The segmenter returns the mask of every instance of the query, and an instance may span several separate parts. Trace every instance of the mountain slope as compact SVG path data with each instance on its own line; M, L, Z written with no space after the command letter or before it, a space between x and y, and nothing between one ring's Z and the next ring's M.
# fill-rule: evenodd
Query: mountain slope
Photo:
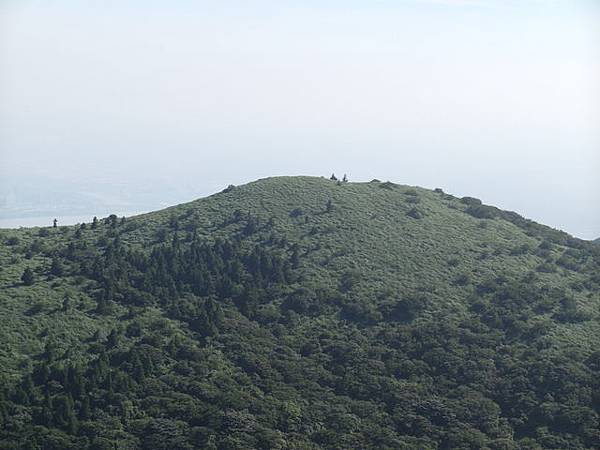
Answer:
M0 286L0 363L5 389L0 398L4 448L18 448L28 441L52 448L138 448L593 448L599 443L598 426L600 255L597 247L470 198L458 199L440 192L386 183L341 183L311 177L278 177L230 188L211 197L122 221L115 217L81 227L2 230ZM20 279L27 267L32 268L32 280Z

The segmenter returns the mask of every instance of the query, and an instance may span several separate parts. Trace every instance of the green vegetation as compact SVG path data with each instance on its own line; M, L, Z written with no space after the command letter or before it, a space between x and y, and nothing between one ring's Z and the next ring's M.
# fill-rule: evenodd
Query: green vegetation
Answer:
M469 198L458 199L438 189L432 191L385 182L351 183L333 178L277 177L227 189L211 197L125 220L113 216L80 225L0 231L0 449L439 449L591 449L600 447L600 247Z

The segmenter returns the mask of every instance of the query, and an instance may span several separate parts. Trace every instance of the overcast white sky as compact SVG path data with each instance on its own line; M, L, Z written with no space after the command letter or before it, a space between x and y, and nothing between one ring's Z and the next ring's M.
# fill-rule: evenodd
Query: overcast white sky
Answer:
M385 179L470 195L587 239L600 235L600 1L575 0L215 1L58 1L0 0L0 178L15 178L29 184L50 176L76 185L83 178L141 181L154 178L168 189L182 177L197 183L195 192L209 194L217 187L272 175L348 173L353 180Z

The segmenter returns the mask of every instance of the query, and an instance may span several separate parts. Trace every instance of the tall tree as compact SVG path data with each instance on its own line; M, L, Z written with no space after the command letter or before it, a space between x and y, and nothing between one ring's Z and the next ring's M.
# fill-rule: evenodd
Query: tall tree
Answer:
M57 276L57 277L62 275L63 273L63 266L60 260L56 257L52 259L51 267L50 271L52 275Z
M77 430L77 418L74 411L74 402L72 396L69 394L56 397L54 404L54 422L70 434L74 434Z
M65 294L64 298L63 296L62 310L63 312L67 312L70 310L71 306L71 300L69 295L67 294Z
M21 277L21 279L24 285L29 286L33 284L34 282L34 274L31 268L30 267L26 267Z
M334 207L333 203L331 199L330 198L327 202L326 207L326 212L330 212L333 211Z

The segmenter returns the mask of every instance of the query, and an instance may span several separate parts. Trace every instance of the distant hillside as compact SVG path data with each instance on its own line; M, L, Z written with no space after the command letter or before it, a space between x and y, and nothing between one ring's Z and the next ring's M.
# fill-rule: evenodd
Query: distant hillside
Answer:
M512 449L600 449L600 247L469 198L386 182L346 183L311 177L276 177L230 188L207 198L131 218L109 217L79 226L0 231L0 448L87 449Z

